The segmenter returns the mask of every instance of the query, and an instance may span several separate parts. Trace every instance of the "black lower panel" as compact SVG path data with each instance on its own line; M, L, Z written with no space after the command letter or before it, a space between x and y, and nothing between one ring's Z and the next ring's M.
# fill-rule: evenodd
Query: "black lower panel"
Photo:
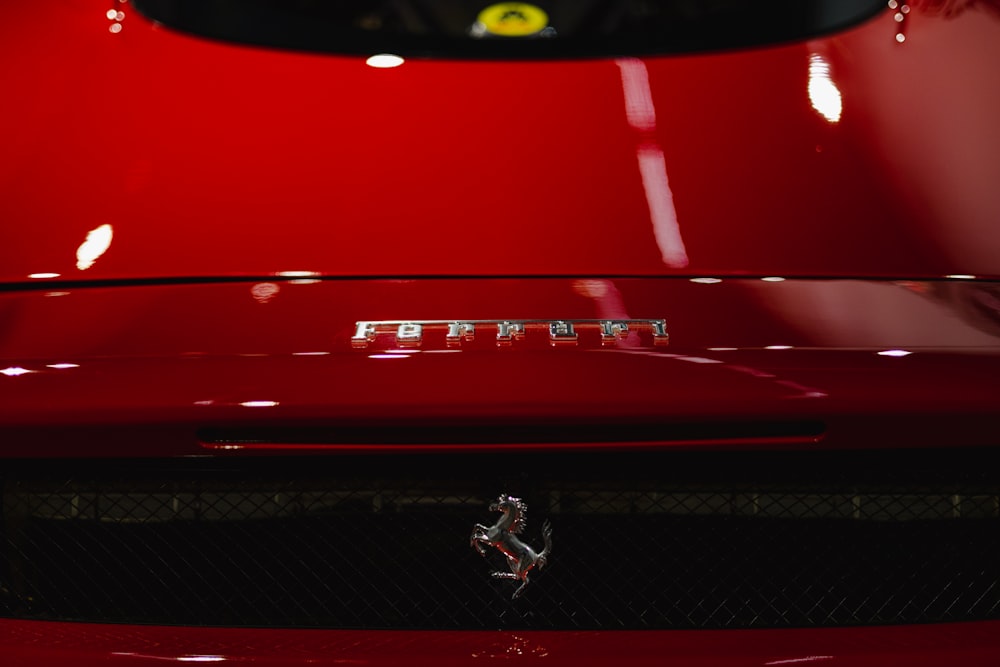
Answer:
M227 463L183 462L87 462L8 465L2 479L3 522L0 535L0 615L19 618L167 624L284 627L486 629L495 628L744 628L935 622L1000 618L1000 477L983 454L958 452L781 453L350 456ZM533 570L522 598L510 599L517 584L489 576L508 567L494 548L483 559L468 544L474 523L491 525L500 517L487 506L501 491L523 497L531 515L521 539L540 551L543 520L553 525L553 549L546 568Z

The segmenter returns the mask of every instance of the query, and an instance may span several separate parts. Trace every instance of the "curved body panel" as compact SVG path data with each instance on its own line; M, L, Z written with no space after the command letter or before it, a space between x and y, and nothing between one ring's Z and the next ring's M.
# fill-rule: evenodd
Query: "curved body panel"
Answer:
M1000 90L994 85L1000 23L987 2L944 14L916 4L905 19L906 43L893 39L901 28L889 12L842 34L786 45L695 56L543 63L409 61L394 69L374 69L360 57L332 57L223 44L176 33L126 8L122 20L104 18L106 3L78 0L36 17L37 7L14 3L0 9L0 35L11 56L0 65L3 126L11 128L0 173L0 280L31 282L28 276L57 274L71 280L184 276L257 276L299 270L334 276L759 274L763 275L937 277L951 274L1000 275L1000 249L992 226L1000 214L1000 196L993 185L1000 166Z

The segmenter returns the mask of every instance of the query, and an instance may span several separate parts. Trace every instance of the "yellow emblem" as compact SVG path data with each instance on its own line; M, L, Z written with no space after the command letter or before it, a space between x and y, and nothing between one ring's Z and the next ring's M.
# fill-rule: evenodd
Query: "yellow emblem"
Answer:
M476 20L488 34L507 37L519 37L532 35L541 31L548 26L548 16L542 9L530 4L519 2L504 2L489 6L481 11Z

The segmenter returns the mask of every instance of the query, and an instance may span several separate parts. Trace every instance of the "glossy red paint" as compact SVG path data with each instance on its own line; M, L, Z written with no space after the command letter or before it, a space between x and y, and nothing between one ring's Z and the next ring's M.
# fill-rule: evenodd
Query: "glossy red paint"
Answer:
M27 667L42 664L125 667L154 667L166 664L225 663L322 667L349 664L377 666L415 665L432 667L458 665L533 663L586 667L612 664L739 667L803 666L810 667L882 667L886 665L992 667L1000 650L1000 624L994 622L920 626L771 631L589 632L404 632L382 631L354 632L286 630L267 631L214 628L179 628L0 621L0 651L8 667Z
M1000 21L979 2L958 13L938 12L940 3L916 3L902 26L889 13L838 36L747 52L639 60L515 64L409 61L395 71L366 68L362 59L267 51L191 38L154 25L119 2L125 18L108 18L105 0L0 5L0 83L4 154L0 167L0 457L137 457L317 454L314 448L218 449L200 435L205 427L326 425L556 423L621 424L653 433L647 440L597 443L609 447L665 446L718 448L996 446L1000 365L997 282L920 279L955 274L999 278L1000 91L994 72L1000 49ZM557 664L796 665L995 665L1000 651L998 623L779 631L576 633L404 633L104 626L0 620L2 665L156 665L166 663L441 665L540 659ZM621 318L666 318L672 345L662 350L639 338L605 349L592 337L561 350L534 336L499 350L486 332L456 351L429 339L419 351L401 351L386 337L361 350L349 345L355 320ZM784 438L670 438L670 425L818 421L822 432ZM810 73L828 72L844 104L838 121L810 103ZM233 277L233 282L123 285L91 281ZM796 276L902 277L907 280L777 280ZM437 280L432 275L485 278Z
M738 274L899 276L1000 275L1000 242L992 227L1000 214L1000 192L993 185L1000 168L1000 94L993 65L1000 56L1000 20L980 7L949 14L912 9L903 45L890 12L841 35L773 48L688 57L541 63L473 63L412 60L390 71L366 67L363 59L272 51L191 38L153 24L123 4L124 20L107 18L108 0L75 0L56 4L6 3L0 9L0 38L9 56L0 61L0 126L7 128L0 172L0 281L54 273L70 280L178 276L254 276L301 270L330 275L589 275ZM810 103L810 80L829 97L825 73L839 90L843 109L839 122L829 120ZM112 230L111 246L97 259L78 260L77 249L104 224Z
M669 424L709 424L721 420L816 420L826 425L819 446L840 447L876 446L993 445L1000 371L1000 328L990 304L998 285L967 281L912 282L728 279L713 283L661 278L616 280L521 279L292 281L204 284L19 291L0 294L0 308L10 323L0 339L1 424L7 429L0 450L4 456L161 456L205 454L198 429L238 425L407 425L460 424L481 428L513 420L527 423L591 421L651 431L631 444L691 446L690 437L671 438ZM359 350L350 341L357 320L510 319L665 318L672 343L663 349L641 334L602 347L597 331L583 331L576 347L551 347L546 331L532 331L509 348L497 347L495 330L480 326L475 340L448 349L442 332L428 333L420 349L401 348L390 333ZM764 446L751 428L742 438L703 441L721 446ZM817 442L808 432L790 443Z

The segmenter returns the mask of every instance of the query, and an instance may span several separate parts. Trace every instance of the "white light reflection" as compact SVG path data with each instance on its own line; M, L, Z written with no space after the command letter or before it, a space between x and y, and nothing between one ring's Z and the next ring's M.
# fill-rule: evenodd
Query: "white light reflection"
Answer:
M671 191L669 185L663 151L656 145L645 145L640 147L637 153L641 178L645 192L652 222L655 240L661 251L661 260L668 266L676 268L686 267L689 261L681 234Z
M250 401L241 402L240 405L244 407L273 407L279 405L278 401L258 400Z
M10 367L0 370L0 374L10 377L14 377L32 373L37 372L35 371L29 370L22 367Z
M831 78L829 64L820 54L811 54L810 59L808 85L808 95L813 108L818 112L828 121L832 123L840 122L843 109L843 105L841 93Z
M383 69L390 68L394 68L402 65L405 61L402 57L392 54L377 54L370 57L366 60L366 65L375 68Z
M141 658L145 660L156 660L174 662L216 662L227 661L226 657L218 655L195 655L167 656L144 654L133 652L112 652L111 655L118 656L124 656ZM224 446L219 449L238 449L238 446Z
M899 349L891 349L877 352L878 356L897 357L903 357L908 356L913 353L910 351Z
M215 655L191 655L189 656L180 656L176 658L177 661L182 662L216 662L225 661L226 657Z
M626 114L628 124L639 131L651 131L655 129L656 123L655 107L653 103L647 68L641 60L634 58L623 58L615 61L620 70L625 98Z
M676 358L679 360L693 363L704 364L714 364L725 363L721 361L714 359L702 357L686 356L677 356Z
M55 364L47 364L46 367L54 369L63 369L78 368L79 366L78 364L70 363L57 363Z
M969 274L951 274L943 276L947 279L960 280L975 280L977 276Z
M690 279L690 282L702 284L714 284L723 282L720 278L705 277L698 278L694 278Z
M793 349L793 346L787 345L771 345L765 347L765 349L772 350L782 350Z
M284 271L276 272L275 276L286 278L307 278L321 275L317 272L311 271L303 271L297 270L295 271Z
M102 256L108 249L113 239L113 230L111 224L104 224L88 232L85 240L79 247L76 252L77 263L76 265L78 270L86 270L92 267L96 260Z
M656 243L660 250L663 263L674 268L687 267L689 260L681 234L666 169L664 152L656 141L645 137L637 146L637 157L642 184L645 192ZM642 60L635 58L622 58L615 61L620 71L625 101L627 123L641 134L651 134L656 129L656 116L647 68Z
M298 284L296 285L312 284L321 282L316 278L322 274L312 271L297 271L282 271L275 274L276 276L284 278L291 278L288 284Z
M707 350L712 351L735 351L739 349L735 347L709 347L711 348L706 348Z
M368 355L368 358L373 359L403 359L411 357L409 354L390 354L376 354Z
M259 303L267 303L280 292L280 286L274 283L267 282L254 284L250 290L252 298Z
M113 34L117 34L121 32L123 27L122 24L125 18L125 12L117 9L108 9L105 15L108 20L113 22L109 27L109 31Z
M308 352L295 352L291 354L294 356L320 356L329 355L332 353L328 351L312 351Z
M33 273L28 275L28 278L33 279L50 279L60 277L61 274L57 273L49 272L43 272L39 273Z
M889 0L888 7L893 10L897 10L893 16L894 21L898 24L897 32L894 39L901 44L906 41L906 37L905 33L906 27L906 18L910 11L909 5L904 2L900 4L899 0Z
M770 277L762 277L761 280L765 282L784 282L786 279L783 277L772 276Z

